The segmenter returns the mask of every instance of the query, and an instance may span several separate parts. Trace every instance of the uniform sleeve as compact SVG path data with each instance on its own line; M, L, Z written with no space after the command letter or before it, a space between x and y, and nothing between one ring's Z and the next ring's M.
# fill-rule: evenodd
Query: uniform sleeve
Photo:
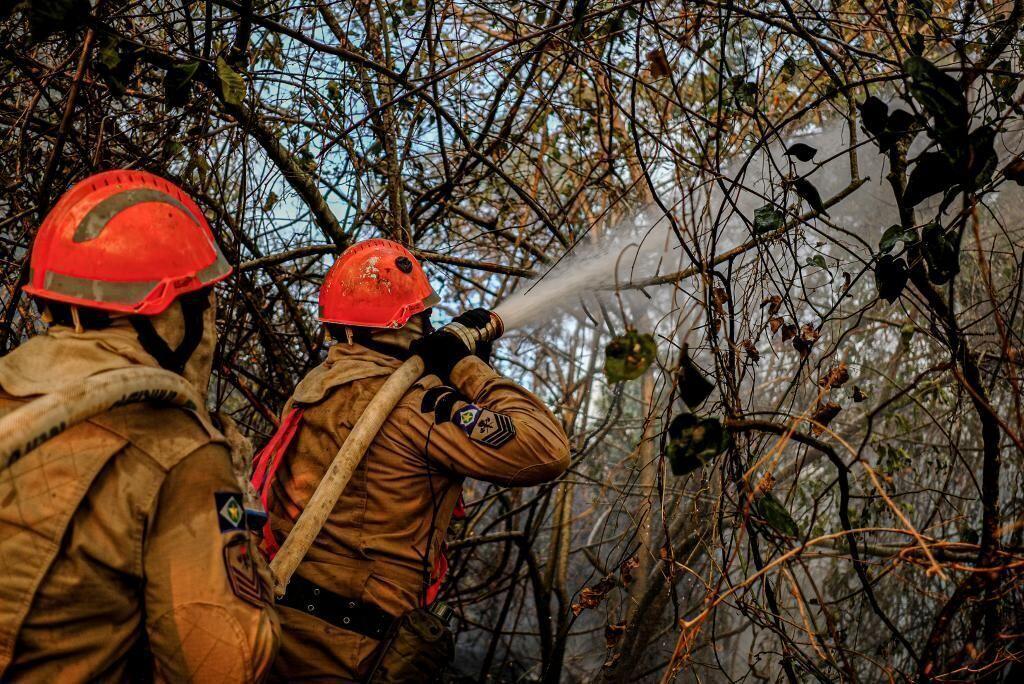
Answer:
M501 376L474 355L458 362L451 375L452 388L437 387L414 393L392 414L392 419L412 448L422 453L425 449L428 458L463 476L504 485L521 486L535 485L555 479L569 466L569 447L565 432L551 413L537 397L519 385Z
M145 577L146 625L157 677L162 681L193 681L220 684L261 681L269 670L277 649L280 628L271 605L272 596L267 567L245 527L244 507L227 451L220 446L208 445L192 453L169 472L162 485L148 528L143 554Z

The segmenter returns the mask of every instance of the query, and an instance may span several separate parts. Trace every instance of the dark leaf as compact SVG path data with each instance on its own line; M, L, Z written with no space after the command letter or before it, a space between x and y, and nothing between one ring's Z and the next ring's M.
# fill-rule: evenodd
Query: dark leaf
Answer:
M641 376L646 371L656 358L657 348L653 337L649 334L641 334L631 329L624 334L613 339L605 348L606 355L604 369L608 381L612 383L635 379Z
M33 0L29 4L29 19L32 38L36 40L41 40L59 31L72 31L87 22L91 8L89 0Z
M948 190L956 181L956 175L954 166L947 155L942 152L928 152L920 155L909 178L903 197L904 204L909 207L914 207L925 199L934 195Z
M843 408L839 404L830 401L817 406L811 417L814 422L811 427L812 434L819 435L823 433L825 429Z
M920 56L924 53L924 36L918 31L916 31L907 36L908 49L913 54L911 55Z
M754 510L758 516L767 522L769 526L781 534L791 537L798 537L800 533L799 527L781 503L769 492L757 500L754 506Z
M789 324L784 324L782 327L782 341L785 342L795 337L797 333L798 329L795 323L791 323Z
M1018 156L1007 164L1003 169L1002 173L1007 179L1016 183L1024 187L1024 156Z
M796 73L797 69L797 61L791 56L787 56L783 62L780 71L780 76L782 81L787 83L792 80Z
M199 67L199 62L178 63L167 70L164 81L167 104L173 107L184 105L190 99L192 85Z
M776 209L773 205L767 204L754 211L754 234L761 234L774 231L782 227L784 218L782 213Z
M638 568L640 564L638 556L634 554L620 564L619 569L622 583L625 587L631 584L634 578L634 571Z
M898 298L907 284L909 273L906 262L903 258L895 258L889 254L883 254L875 264L875 283L880 297L891 303Z
M885 124L884 129L878 136L879 151L887 152L902 139L908 136L919 123L918 118L904 109L897 109L890 114Z
M1008 60L1002 60L993 67L994 71L999 72L994 75L993 80L993 87L999 97L1008 103L1012 101L1013 96L1017 90L1020 79L1013 71L1012 66Z
M125 49L120 39L115 36L109 36L101 43L97 56L96 70L107 85L113 95L120 96L125 93L137 61L137 54L133 51Z
M717 418L699 418L691 413L683 413L675 417L669 426L668 433L669 439L666 449L666 456L669 460L674 475L679 476L687 474L702 467L719 454L728 449L732 440Z
M970 158L968 165L968 178L972 188L978 189L990 182L997 164L997 157L994 147L995 131L990 125L980 127L970 134L969 141Z
M671 67L662 48L657 48L647 53L647 58L649 62L649 68L651 75L654 79L658 79L666 77L671 74Z
M573 9L573 26L571 35L574 40L579 40L584 36L585 30L585 20L589 5L589 0L576 0Z
M827 216L829 215L824 206L820 194L814 185L804 178L798 178L791 183L798 196L806 202L812 210L820 214Z
M867 399L867 395L863 392L859 386L854 386L852 396L854 403L861 403Z
M881 137L885 132L888 119L888 106L881 100L874 96L870 96L864 102L857 105L861 115L861 121L866 131L873 136L877 138Z
M915 55L907 58L903 65L904 71L910 79L910 91L913 96L924 108L932 118L937 138L945 151L953 156L957 156L957 149L961 146L968 127L967 103L962 87L956 79L941 70L925 58Z
M926 262L928 266L929 278L933 283L940 285L949 282L959 271L959 257L956 247L946 234L941 225L932 222L922 229L922 235L921 248Z
M754 107L758 93L757 86L753 81L745 81L741 76L735 76L730 79L730 87L734 101L739 105L744 106L749 109Z
M786 155L794 157L803 162L808 162L812 160L817 153L817 149L804 143L795 143L786 150Z
M908 8L912 16L922 22L926 22L931 18L933 9L933 0L908 0Z
M917 240L917 234L915 229L911 228L905 229L898 223L889 227L884 233L879 244L879 249L881 253L890 253L899 241L910 244Z
M708 380L700 369L691 359L688 352L688 346L684 345L682 352L681 365L678 374L678 384L680 397L689 408L694 409L704 403L711 394L715 386L712 382Z

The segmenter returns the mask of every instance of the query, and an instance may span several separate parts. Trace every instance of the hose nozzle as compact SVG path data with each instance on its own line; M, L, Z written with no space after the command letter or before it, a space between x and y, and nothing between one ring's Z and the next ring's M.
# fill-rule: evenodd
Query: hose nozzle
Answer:
M471 352L475 351L477 343L483 341L494 341L504 333L504 324L498 315L489 311L489 322L482 328L472 328L457 322L452 322L446 325L441 329L458 337Z

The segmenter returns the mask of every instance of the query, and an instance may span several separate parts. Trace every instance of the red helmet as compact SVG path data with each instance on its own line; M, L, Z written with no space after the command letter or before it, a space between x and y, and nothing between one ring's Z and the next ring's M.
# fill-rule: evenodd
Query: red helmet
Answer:
M415 256L403 246L390 240L372 239L352 245L339 256L326 276L319 295L319 321L327 323L379 328L400 328L415 314L423 311L440 301Z
M29 282L23 290L37 297L109 311L149 315L160 314L181 294L198 290L226 278L232 270L217 247L212 231L200 209L182 190L166 180L144 171L118 170L96 174L69 189L48 214L38 232L32 250Z

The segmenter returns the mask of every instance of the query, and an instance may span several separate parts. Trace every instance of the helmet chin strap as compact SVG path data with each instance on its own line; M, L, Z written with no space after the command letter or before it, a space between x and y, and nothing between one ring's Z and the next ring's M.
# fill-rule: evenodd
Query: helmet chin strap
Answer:
M133 316L129 319L145 351L155 358L162 368L181 375L187 363L201 342L204 330L203 314L210 304L209 293L205 289L186 294L179 298L184 324L184 335L177 347L172 349L156 330L149 316Z

